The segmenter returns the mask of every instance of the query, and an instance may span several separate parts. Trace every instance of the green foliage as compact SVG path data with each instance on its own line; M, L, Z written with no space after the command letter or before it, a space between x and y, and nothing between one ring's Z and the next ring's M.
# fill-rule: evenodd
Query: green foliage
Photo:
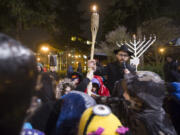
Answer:
M150 71L154 72L158 74L164 79L164 75L163 68L164 64L163 63L159 63L159 64L154 63L152 64L146 64L143 66L139 66L138 69L139 71L143 70L144 71Z
M105 18L103 26L104 30L104 35L105 35L110 31L111 31L116 28L120 25L122 25L128 28L129 31L131 31L135 32L139 26L141 26L142 23L146 21L151 20L164 16L178 19L179 17L180 11L179 7L180 1L178 0L112 0L111 3L112 3L109 7L106 13L106 18Z
M86 22L85 21L81 16L82 16L84 12L79 10L79 7L78 7L81 1L82 0L60 0L56 2L56 7L55 9L56 13L56 17L55 22L56 30L57 31L53 32L53 35L55 43L60 44L60 46L59 47L64 50L68 50L71 46L71 49L75 48L85 51L83 50L87 50L87 45L81 42L72 42L71 39L72 36L81 37L82 37L82 32L81 25Z
M105 37L105 41L101 42L99 45L103 51L104 52L109 56L109 61L113 60L114 59L114 55L113 50L118 48L116 44L117 42L119 43L125 40L127 40L127 42L130 38L130 33L127 32L127 28L123 26L120 26L118 27L114 30L108 33Z
M165 45L170 41L173 39L174 39L180 35L180 28L173 19L171 19L166 17L162 17L160 18L159 18L147 21L142 24L141 29L143 35L146 35L155 34L157 38L156 42L151 47L144 56L147 63L151 63L156 62L158 65L161 61L162 62L164 56L167 52L168 50L165 51L164 54L161 54L159 51L160 47Z
M79 11L78 7L80 3L80 0L0 0L0 10L1 8L0 17L0 31L14 36L19 40L21 40L21 33L26 30L35 28L44 29L44 30L49 32L49 34L53 37L51 42L56 45L53 47L61 48L62 49L66 49L73 45L77 47L74 43L71 43L70 38L75 35L76 36L81 37L82 31L80 26L84 23L84 21L81 17L83 13L82 11ZM57 45L61 44L60 45L62 46L56 46ZM80 47L78 46L79 49Z
M35 26L41 26L45 25L47 26L51 26L52 22L54 22L55 16L53 9L53 5L54 3L49 0L43 1L45 0L37 0L39 1L33 0L7 0L1 0L0 7L2 9L0 13L0 20L1 20L5 23L1 23L1 31L5 31L6 32L14 30L16 30L16 32L20 32L23 30L31 28Z
M146 20L147 20L156 16L158 8L158 0L113 0L112 4L109 8L107 12L106 18L104 22L105 33L116 28L120 25L123 25L127 27L131 30L133 31L136 30L139 25Z

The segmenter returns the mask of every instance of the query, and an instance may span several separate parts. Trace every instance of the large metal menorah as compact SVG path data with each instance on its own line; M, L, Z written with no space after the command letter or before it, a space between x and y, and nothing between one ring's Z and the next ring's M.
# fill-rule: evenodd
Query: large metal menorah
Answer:
M140 62L140 58L148 49L156 40L156 36L155 35L151 36L150 36L149 40L146 40L146 37L144 36L143 40L139 39L139 40L136 39L136 35L133 35L133 43L130 39L129 43L126 41L120 43L116 42L116 45L119 47L123 46L121 45L125 45L127 46L129 51L133 53L133 56L131 56L132 58L130 60L130 64L135 66L137 72L137 69Z

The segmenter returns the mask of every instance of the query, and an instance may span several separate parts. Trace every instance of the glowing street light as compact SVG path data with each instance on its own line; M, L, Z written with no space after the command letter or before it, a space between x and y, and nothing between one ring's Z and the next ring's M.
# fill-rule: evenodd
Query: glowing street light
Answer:
M82 58L87 59L87 56L85 55L82 56L84 57Z
M71 54L69 52L68 56L71 57Z
M91 45L91 41L86 41L87 46L88 45Z
M42 46L41 49L43 52L48 52L49 50L50 49L46 46Z
M71 36L71 41L76 41L76 37L74 35L72 38Z
M159 51L162 55L165 51L165 48L160 48Z
M37 59L38 63L40 60L39 56Z

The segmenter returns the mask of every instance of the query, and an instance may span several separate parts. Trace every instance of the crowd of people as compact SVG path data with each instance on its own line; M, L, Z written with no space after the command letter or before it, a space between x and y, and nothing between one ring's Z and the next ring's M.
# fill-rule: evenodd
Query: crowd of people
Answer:
M117 61L109 64L105 67L100 67L95 60L88 60L88 72L85 77L81 74L82 70L81 65L75 73L70 65L66 77L59 80L55 72L44 72L42 67L36 60L33 52L17 41L6 35L0 33L0 105L1 109L0 114L0 129L1 135L60 135L176 135L180 134L180 81L180 64L170 56L167 57L167 62L164 67L165 75L165 81L156 73L149 71L136 71L128 62L132 54L125 45L114 51Z

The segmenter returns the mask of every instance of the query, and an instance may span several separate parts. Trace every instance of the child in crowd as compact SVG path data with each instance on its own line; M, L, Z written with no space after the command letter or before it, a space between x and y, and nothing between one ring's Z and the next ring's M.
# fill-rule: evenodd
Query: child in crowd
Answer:
M80 84L82 79L82 75L81 74L77 72L73 72L71 75L71 78L70 78L75 86L79 85Z
M87 74L86 78L84 78L82 82L76 87L76 90L84 92L90 95L95 97L100 96L110 96L109 90L108 89L104 84L102 78L102 77L95 75L94 75L92 70L90 70Z
M61 80L60 81L56 88L56 98L59 99L60 99L60 97L64 95L69 93L70 91L74 90L75 86L71 79L66 78Z

